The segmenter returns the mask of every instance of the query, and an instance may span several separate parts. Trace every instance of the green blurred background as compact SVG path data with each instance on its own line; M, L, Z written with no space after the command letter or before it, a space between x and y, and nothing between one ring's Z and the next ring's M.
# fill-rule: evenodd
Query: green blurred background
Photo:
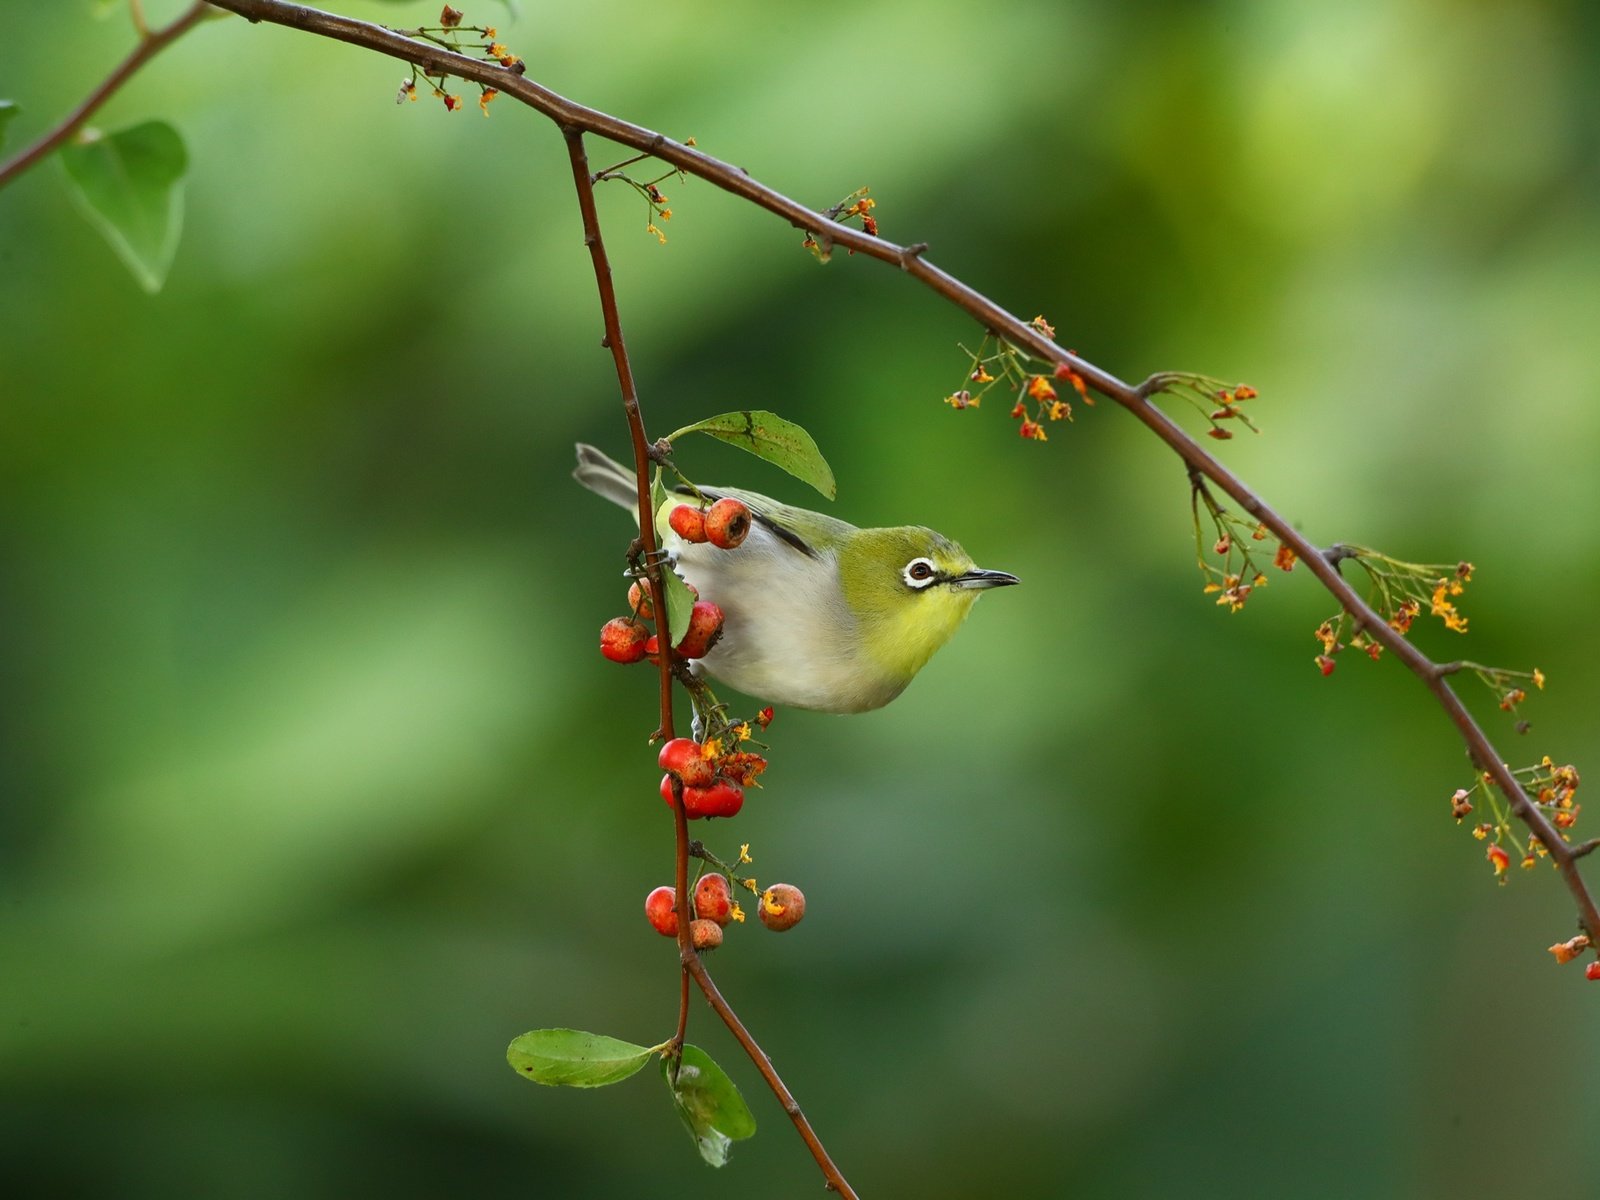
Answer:
M67 203L55 162L0 192L0 1179L33 1196L812 1196L820 1180L777 1106L698 1000L690 1030L739 1079L763 1129L720 1174L701 1167L653 1077L590 1094L530 1087L503 1064L509 1038L536 1025L577 1025L648 1043L671 1032L675 951L643 923L641 897L671 871L670 820L656 795L649 677L601 661L594 632L620 609L625 518L569 481L574 440L623 451L626 439L558 134L504 100L490 118L391 103L402 69L344 46L231 19L202 27L114 100L97 124L170 117L191 146L187 229L166 291L148 299ZM839 474L841 517L935 525L1026 585L991 596L900 701L860 718L780 712L766 787L715 843L752 842L760 876L802 884L811 912L791 936L736 929L713 968L866 1196L1594 1197L1579 1143L1600 1109L1599 991L1543 949L1574 932L1571 901L1547 871L1494 887L1481 847L1446 816L1467 764L1445 720L1397 665L1346 658L1328 681L1310 663L1329 600L1297 571L1230 616L1199 593L1182 472L1169 452L1107 404L1024 445L998 396L964 414L941 406L978 331L890 269L846 256L818 268L792 230L698 182L670 182L669 244L646 235L643 202L618 185L601 200L647 418L656 433L723 408L765 405L810 427ZM1126 379L1180 367L1251 381L1264 435L1227 444L1226 459L1319 542L1352 539L1420 560L1474 559L1466 643L1428 623L1425 649L1548 672L1526 739L1486 706L1507 754L1599 769L1600 474L1594 358L1600 275L1600 11L1581 0L1291 3L600 3L476 5L544 83L587 103L683 137L820 207L868 183L886 236L931 242L931 258ZM125 16L66 1L19 8L0 46L0 93L22 103L11 150L68 109L129 45ZM710 442L683 451L696 474L812 504L801 484ZM344 2L350 14L418 24L435 6Z

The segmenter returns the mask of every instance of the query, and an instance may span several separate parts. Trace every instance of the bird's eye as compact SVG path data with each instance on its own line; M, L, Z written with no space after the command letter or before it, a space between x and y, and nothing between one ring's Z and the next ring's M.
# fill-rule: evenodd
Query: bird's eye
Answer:
M907 586L919 590L928 586L935 581L937 573L933 563L928 559L919 557L910 561L903 570L902 577Z

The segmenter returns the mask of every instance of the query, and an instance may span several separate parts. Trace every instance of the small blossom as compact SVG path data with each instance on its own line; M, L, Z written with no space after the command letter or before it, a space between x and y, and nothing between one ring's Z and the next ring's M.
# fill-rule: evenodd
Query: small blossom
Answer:
M1524 690L1520 688L1513 688L1502 696L1498 706L1504 711L1511 711L1527 697Z
M1057 392L1047 378L1041 375L1034 375L1029 380L1026 390L1028 396L1039 401L1050 401L1056 399Z
M1503 848L1497 844L1490 844L1486 849L1486 857L1493 867L1494 873L1497 877L1503 877L1509 866L1509 856Z
M1458 824L1474 810L1470 800L1470 792L1465 789L1457 789L1451 798L1451 814Z
M659 215L663 221L669 221L672 217L672 210L669 208L661 208Z
M456 95L445 93L442 98L447 111L453 112L459 110L462 102L460 97Z
M1043 427L1030 419L1024 419L1019 429L1020 436L1026 440L1038 440L1043 441L1048 440L1047 435Z
M869 214L864 214L862 218L862 230L870 236L877 237L879 233L879 229L877 220Z
M1472 832L1474 837L1480 841L1486 839L1488 835L1494 831L1494 826L1490 823L1480 823L1474 827Z
M442 27L453 28L459 25L463 18L463 13L447 4L443 8L439 20Z
M1285 543L1280 543L1274 558L1274 565L1285 572L1290 571L1297 560L1297 555L1293 548Z
M1314 660L1319 668L1324 677L1331 675L1335 669L1337 664L1334 659L1326 655L1318 655Z
M981 384L993 382L994 377L988 373L986 366L979 361L969 378L973 382Z
M1420 603L1414 599L1408 599L1402 602L1388 622L1391 627L1401 634L1405 634L1409 632L1415 618L1420 613Z
M748 843L741 844L737 861L738 864L748 864L754 861L750 854L750 847Z
M946 397L944 402L959 410L978 405L978 400L974 399L971 393L965 390L959 390Z
M1037 315L1031 320L1030 324L1034 329L1048 338L1054 340L1056 333L1055 328L1047 322L1045 318L1041 315Z
M1572 807L1558 810L1552 815L1552 822L1557 828L1566 829L1571 828L1576 822L1579 813L1581 809L1581 805L1573 805Z
M1244 401L1258 397L1258 391L1251 386L1241 384L1232 392L1232 397L1235 402Z
M1585 935L1581 933L1567 941L1550 946L1547 950L1555 956L1557 963L1562 965L1573 960L1581 955L1590 946L1590 939Z
M485 117L489 115L488 110L488 106L499 94L496 89L485 89L482 93L479 100L479 107Z
M1230 430L1214 426L1207 430L1207 435L1216 440L1231 440L1234 436Z
M1025 414L1026 410L1024 401L1019 398L1014 405L1010 415L1014 419L1022 418Z
M1546 681L1546 677L1542 671L1535 667L1532 673L1533 681L1537 689L1543 690Z
M746 918L744 913L737 901L730 899L730 910L729 915L732 920L739 923L745 922Z
M756 721L759 727L764 730L772 723L775 715L774 709L770 706L761 709L756 716Z

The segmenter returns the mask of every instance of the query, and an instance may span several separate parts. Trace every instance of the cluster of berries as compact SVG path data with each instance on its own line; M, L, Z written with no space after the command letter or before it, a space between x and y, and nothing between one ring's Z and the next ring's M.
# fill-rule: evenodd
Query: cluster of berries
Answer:
M602 627L600 645L602 655L613 662L632 663L645 659L658 664L661 639L645 624L656 620L650 593L642 581L634 581L627 594L631 615L613 618ZM677 505L668 518L673 530L687 542L708 542L726 550L739 546L750 531L752 520L749 508L736 498L722 498L705 511L690 505ZM702 658L713 649L722 632L724 614L717 604L701 600L692 585L684 585L694 598L687 630L674 649L684 659Z
M695 885L690 929L693 946L698 951L714 949L722 944L724 927L731 921L744 919L732 899L727 877L720 873L707 873ZM768 929L779 932L793 928L805 915L805 898L800 889L789 884L779 883L759 892L759 918ZM664 936L676 937L679 929L675 889L664 885L651 890L645 901L645 914L651 926ZM745 884L755 890L753 879Z
M658 757L658 764L666 773L661 780L660 794L670 809L676 807L675 789L681 787L685 816L689 819L731 817L739 813L744 801L743 787L750 785L767 766L766 760L757 754L735 750L724 753L719 738L700 743L688 738L675 738L664 744Z

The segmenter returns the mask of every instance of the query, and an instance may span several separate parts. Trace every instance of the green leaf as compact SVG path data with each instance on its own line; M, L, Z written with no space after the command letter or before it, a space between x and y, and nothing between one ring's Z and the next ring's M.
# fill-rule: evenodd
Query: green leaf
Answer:
M182 222L182 179L187 167L187 154L177 130L163 122L152 120L109 135L90 135L89 140L63 147L60 153L70 185L69 190L86 218L102 233L147 293L159 292L175 253Z
M752 1137L756 1130L755 1120L734 1083L704 1051L687 1043L682 1049L682 1057L675 1086L671 1074L672 1063L665 1058L662 1063L663 1076L673 1093L675 1105L703 1159L714 1168L725 1165L732 1142Z
M836 483L832 472L811 436L803 428L768 411L748 410L720 414L682 428L667 437L671 442L685 434L699 432L739 447L770 462L811 486L831 500L836 494Z
M541 1029L518 1036L507 1049L507 1061L519 1075L543 1084L579 1087L598 1087L618 1082L638 1072L662 1047L642 1047L603 1035L568 1029Z
M676 647L688 631L695 599L684 580L673 570L669 568L663 571L664 588L668 614L668 632L670 644Z
M3 145L5 138L5 129L10 120L16 116L21 111L13 100L0 100L0 145Z

